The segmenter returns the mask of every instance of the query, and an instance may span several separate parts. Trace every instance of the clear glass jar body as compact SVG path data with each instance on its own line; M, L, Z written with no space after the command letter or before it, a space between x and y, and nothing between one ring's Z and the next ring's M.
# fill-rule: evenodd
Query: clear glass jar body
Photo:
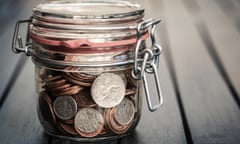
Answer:
M152 112L162 105L163 101L157 69L162 47L156 43L154 33L156 26L161 21L156 19L143 20L144 12L144 8L138 4L126 1L100 0L64 0L40 4L34 9L31 19L27 20L18 21L15 28L12 45L13 52L18 53L22 52L31 57L35 65L35 75L37 99L37 110L40 121L44 129L48 134L62 138L83 142L98 141L98 140L119 138L130 133L137 125L141 114L142 98L142 89L144 89L148 108ZM153 105L149 91L148 81L146 77L147 73L153 75L155 84L158 101L157 104ZM29 23L28 29L29 33L25 47L18 34L20 23ZM149 42L150 46L145 45Z
M30 55L35 65L35 75L37 99L37 110L39 119L44 129L48 134L62 138L83 142L96 141L106 139L110 139L119 138L128 134L137 126L141 114L142 100L142 87L144 87L148 104L150 111L156 110L157 106L152 106L149 94L145 71L154 75L156 80L155 82L158 89L158 94L160 94L160 86L157 75L156 67L161 51L160 47L155 42L154 34L155 26L161 21L152 19L143 20L144 12L144 8L137 4L124 1L100 0L78 0L74 1L68 0L56 1L38 5L34 10L31 20L27 20L29 23L29 35L31 39L24 48L15 47L13 50L17 53L20 51ZM147 39L151 37L152 47L146 47ZM160 103L163 102L159 96ZM16 39L13 43L16 45ZM143 79L143 83L139 80Z
M66 66L54 66L50 63L39 61L38 58L33 58L35 65L35 75L37 98L37 109L39 120L47 134L72 140L81 141L95 141L99 140L119 138L128 134L135 128L139 120L141 114L142 90L140 81L133 78L132 75L133 64L128 63L124 64L123 57L126 61L129 57L131 58L133 52L131 48L121 51L106 52L95 54L90 53L76 54L52 51L46 49L47 45L36 43L38 42L33 42L32 46L37 57L47 58L51 57L51 60L66 62L69 61L77 63L80 61L88 61L88 65L76 66L72 65ZM123 65L111 65L111 61L118 62L122 61ZM93 66L96 65L101 65L104 61L106 66ZM136 45L129 45L129 47L133 47Z

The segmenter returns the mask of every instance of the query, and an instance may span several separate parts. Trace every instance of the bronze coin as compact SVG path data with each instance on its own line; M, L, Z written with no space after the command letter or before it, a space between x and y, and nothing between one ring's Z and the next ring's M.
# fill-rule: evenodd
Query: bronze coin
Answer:
M54 81L61 78L61 76L59 75L57 76L52 76L47 78L46 82L49 82Z
M75 100L70 96L60 96L62 97L57 97L53 103L53 109L57 117L63 120L67 120L73 118L75 115L77 111L77 104Z
M78 135L76 131L77 130L75 130L73 125L65 124L60 122L59 121L58 126L62 132L72 135Z
M59 79L54 81L48 82L46 83L46 87L49 88L53 88L61 86L65 84L66 82L66 80L64 79Z
M39 96L39 111L38 109L39 118L42 123L44 127L51 129L54 131L54 128L53 128L56 123L56 118L53 111L52 105L52 101L48 95L47 93L43 92L41 92Z
M77 77L75 78L80 79L85 82L89 82L92 83L93 81L96 77L96 76L91 75L79 72L72 72L72 74L71 72L72 76Z
M74 125L75 129L78 133L79 134L84 137L94 137L101 133L102 130L104 125L104 120L101 114L96 110L92 108L81 108L83 109L79 110L75 117L74 121Z
M130 127L130 125L119 125L115 120L113 116L114 114L114 110L113 108L110 114L110 121L111 127L113 132L117 134L122 134L126 132L127 132L127 131Z
M122 134L126 132L127 132L131 125L130 124L128 125L119 125L115 120L113 116L114 114L114 108L110 109L109 109L106 116L106 122L108 127L111 131L112 132L116 134Z
M70 72L65 72L64 74L63 72L63 77L64 77L70 82L74 84L75 84L86 87L90 87L91 85L91 83L89 82L85 82L81 79L78 78L71 74L73 73Z
M67 120L61 120L62 123L67 124L71 124L69 125L74 124L74 119L69 119Z
M73 95L78 93L84 88L76 85L74 86L68 87L61 90L52 92L51 95L54 96L58 96Z
M91 97L89 89L85 89L81 91L77 94L73 95L73 98L76 100L78 107L95 107L96 105L92 99L92 97Z
M70 84L66 84L53 88L52 88L48 90L55 92L53 91L57 92L55 91L61 91L63 89L68 88L72 85Z
M134 95L136 94L136 88L132 88L130 89L126 89L125 96Z
M100 131L99 135L103 135L107 134L107 131L104 127L101 132Z

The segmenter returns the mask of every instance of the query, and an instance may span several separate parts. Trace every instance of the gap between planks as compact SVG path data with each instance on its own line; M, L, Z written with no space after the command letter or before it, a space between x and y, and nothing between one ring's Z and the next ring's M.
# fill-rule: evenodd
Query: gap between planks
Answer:
M222 60L219 55L210 35L205 22L203 18L200 13L200 7L197 2L196 0L182 0L186 8L189 12L191 14L192 18L194 21L195 26L198 32L200 37L202 40L204 45L210 56L210 57L214 63L215 66L219 72L227 86L232 95L232 96L238 107L240 110L240 98L235 88L233 83L230 78L222 61Z
M27 60L26 56L25 55L21 55L14 69L12 74L11 75L10 79L7 84L6 87L3 92L2 96L0 98L0 111L1 109L1 108L7 98L8 95L13 86L22 70Z

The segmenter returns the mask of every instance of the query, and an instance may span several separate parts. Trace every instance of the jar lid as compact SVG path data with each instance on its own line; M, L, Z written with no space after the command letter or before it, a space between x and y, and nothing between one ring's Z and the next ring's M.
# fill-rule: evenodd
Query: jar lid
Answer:
M39 43L51 46L52 51L54 47L59 46L53 51L70 52L68 51L75 52L83 51L88 52L91 50L91 52L108 51L117 51L121 48L109 48L112 47L121 47L125 45L135 44L137 39L137 26L143 19L144 13L144 9L141 5L127 1L119 0L63 0L61 1L53 1L41 4L34 8L33 13L32 23L30 26L30 35L33 40ZM147 29L144 29L140 32L145 36L144 39L148 37Z
M43 21L45 21L55 23L62 23L69 24L67 23L74 24L72 23L82 24L86 24L94 22L94 24L99 23L107 23L111 22L112 23L122 21L130 20L135 20L140 18L143 17L144 9L141 5L133 3L127 1L123 1L119 0L120 1L112 0L65 0L61 1L53 1L46 3L38 5L33 11L33 17L34 17Z

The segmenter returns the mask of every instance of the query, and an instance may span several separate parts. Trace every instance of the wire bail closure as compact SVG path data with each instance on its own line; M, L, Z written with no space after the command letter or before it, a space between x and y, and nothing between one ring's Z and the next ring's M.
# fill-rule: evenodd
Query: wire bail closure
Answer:
M144 87L147 102L149 111L153 112L157 110L163 103L163 97L161 89L159 80L158 71L159 60L162 49L160 45L156 43L155 34L156 27L161 21L162 20L154 19L148 19L138 24L137 29L137 42L135 50L134 67L132 71L132 77L138 80L142 80ZM155 84L157 91L158 100L158 104L157 104L153 106L149 90L148 79L147 81L146 73L151 74L153 74L155 79ZM140 48L143 40L142 39L142 31L148 29L149 29L150 32L151 46L145 49L140 53Z
M12 50L14 53L18 53L23 52L28 56L30 55L29 50L31 48L32 44L30 43L29 32L28 33L29 29L29 28L27 28L26 42L24 46L23 43L22 39L19 35L19 33L18 35L21 24L26 23L28 24L28 27L30 26L29 25L32 20L33 19L25 19L27 20L23 20L17 21L17 22L15 26L13 38L12 43Z

